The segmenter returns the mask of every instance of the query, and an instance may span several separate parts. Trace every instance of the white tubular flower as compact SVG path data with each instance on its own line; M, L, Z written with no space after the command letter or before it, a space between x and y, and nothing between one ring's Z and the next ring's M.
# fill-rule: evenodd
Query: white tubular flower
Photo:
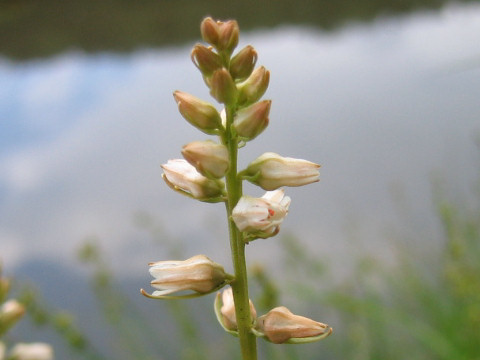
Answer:
M223 291L222 296L222 301L223 305L220 309L220 313L222 317L223 326L229 330L235 331L238 329L237 324L235 310L233 294L232 288L230 287ZM250 316L252 325L256 321L257 314L253 304L249 298Z
M305 185L319 181L319 171L320 165L314 163L306 160L284 157L272 152L267 152L260 156L247 167L240 175L245 179L261 187L265 190L274 190L280 187L285 186L295 187Z
M12 348L9 359L20 360L54 360L54 354L53 350L51 346L45 343L28 343L30 344L22 343L18 343Z
M161 165L164 171L163 178L168 185L174 190L202 201L220 201L219 198L223 194L224 184L221 180L211 180L202 175L189 163L183 159L175 159L167 161L167 164Z
M210 140L205 141L198 141L192 142L184 146L182 150L182 154L187 161L196 168L196 170L206 177L220 178L224 176L229 167L229 155L226 146L214 142Z
M159 297L186 290L190 290L197 293L204 294L214 291L227 283L233 277L225 273L223 266L214 262L204 255L197 255L183 261L174 261L172 260L155 262L150 264L149 272L155 279L151 281L151 286L159 290L154 291L150 297Z
M242 196L233 210L232 215L234 221L237 227L240 231L250 233L256 237L265 238L273 236L278 233L280 225L287 214L291 201L290 197L284 195L284 189L266 192L261 198L255 198L247 196Z
M271 310L265 315L258 318L256 330L270 341L277 344L288 342L289 343L301 343L317 341L326 337L332 333L332 329L327 325L302 316L295 315L282 305Z

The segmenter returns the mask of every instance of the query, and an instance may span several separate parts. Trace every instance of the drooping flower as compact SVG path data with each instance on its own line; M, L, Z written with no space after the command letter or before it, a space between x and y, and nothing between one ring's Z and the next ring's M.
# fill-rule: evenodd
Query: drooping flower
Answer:
M187 161L196 168L196 170L206 177L220 178L224 176L229 167L229 161L228 150L225 145L216 143L210 140L205 141L198 141L192 142L184 146L182 150L182 154Z
M168 185L174 190L202 201L213 202L220 201L224 190L224 184L222 181L209 179L202 175L189 163L183 159L173 159L162 165L164 171L163 178Z
M158 289L149 295L142 291L143 294L153 298L160 297L181 291L190 290L196 293L205 294L216 290L230 281L233 277L225 272L223 266L214 262L204 255L197 255L182 261L171 260L154 262L149 264L150 266L149 272L155 279L151 281L152 287Z
M239 174L245 179L261 187L265 190L274 190L280 187L285 186L295 187L305 185L319 181L319 171L320 165L314 163L306 160L284 157L272 152L266 152L255 160L244 170Z
M290 197L284 195L284 189L266 192L261 198L256 198L248 196L242 196L233 210L232 217L237 227L240 231L249 233L257 237L264 238L270 237L277 234L280 226L288 212L288 208L291 202Z
M232 288L230 287L223 291L221 295L222 301L222 305L220 309L220 312L222 324L225 328L232 331L236 331L238 329L237 324L235 309L233 294ZM252 325L256 320L257 314L254 306L251 300L249 298L250 316ZM217 296L217 302L218 300L218 294Z
M302 316L296 315L282 305L271 310L265 315L258 318L257 323L256 330L270 341L277 344L288 342L292 343L311 342L320 340L331 334L332 329L327 325Z

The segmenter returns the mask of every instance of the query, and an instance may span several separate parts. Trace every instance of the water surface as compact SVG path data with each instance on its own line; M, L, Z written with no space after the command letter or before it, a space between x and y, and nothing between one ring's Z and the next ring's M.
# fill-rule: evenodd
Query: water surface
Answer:
M480 5L451 5L440 11L420 13L397 19L378 19L370 24L351 24L331 33L307 27L282 27L242 34L241 45L253 44L259 53L259 62L271 71L271 85L265 97L273 99L269 129L242 151L240 162L243 166L265 151L274 151L282 155L308 159L322 164L320 183L286 191L294 200L281 232L293 232L316 253L342 263L353 238L372 252L383 254L389 251L387 239L396 231L417 241L419 247L435 240L440 231L433 213L431 178L438 175L456 196L467 196L478 171L478 152L473 142L479 131L480 55ZM184 121L178 113L171 94L177 88L208 99L208 93L189 57L191 45L138 51L128 55L101 53L66 52L51 58L18 63L0 59L0 119L2 126L0 137L0 256L8 270L36 258L70 264L75 251L88 236L97 236L110 255L117 270L143 274L146 262L166 257L167 248L152 244L149 236L135 226L133 219L138 212L148 212L162 224L168 234L185 242L187 255L202 252L229 266L227 234L223 206L195 202L174 193L162 182L160 164L180 155L181 146L190 141L208 138ZM268 262L278 249L274 238L248 247L249 259ZM247 184L245 193L262 195L258 189ZM391 196L401 198L402 205Z

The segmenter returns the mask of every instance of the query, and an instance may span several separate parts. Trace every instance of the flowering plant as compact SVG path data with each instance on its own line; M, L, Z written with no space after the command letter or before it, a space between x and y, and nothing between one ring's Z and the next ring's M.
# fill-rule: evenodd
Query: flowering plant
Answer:
M253 360L257 359L256 342L257 336L273 343L303 343L321 340L331 334L332 328L327 325L292 313L286 307L278 307L257 318L255 307L249 298L245 251L246 244L260 238L265 239L276 235L287 213L291 200L281 188L285 186L301 186L319 181L319 165L306 160L285 157L269 152L260 156L241 172L237 170L238 150L263 132L269 124L270 100L260 100L269 85L270 73L262 66L255 69L257 54L254 48L248 45L233 55L239 39L239 28L237 22L232 20L223 22L205 18L200 27L203 40L210 45L196 44L191 53L192 61L200 71L211 95L223 108L220 112L213 104L181 91L174 91L174 97L181 115L191 124L206 134L219 137L217 142L211 140L191 142L182 148L183 159L170 160L162 166L164 171L163 178L169 187L182 194L200 201L225 203L234 273L230 275L224 271L223 267L203 255L198 255L184 261L162 261L151 263L150 273L155 278L150 284L158 290L149 295L143 288L141 293L150 298L171 299L201 296L216 291L229 284L228 288L216 296L214 308L218 321L227 332L239 338L243 360ZM242 183L245 179L267 191L260 199L243 194Z

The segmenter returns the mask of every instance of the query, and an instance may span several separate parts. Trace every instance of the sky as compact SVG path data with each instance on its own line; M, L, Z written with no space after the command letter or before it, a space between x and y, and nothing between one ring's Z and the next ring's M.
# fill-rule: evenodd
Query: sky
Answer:
M309 28L286 27L241 34L240 45L252 44L259 54L258 65L265 65L271 72L271 82L265 98L273 100L269 128L240 152L240 166L245 166L264 152L273 151L281 155L307 159L321 164L321 182L304 187L285 190L293 200L281 233L292 233L318 254L343 265L357 246L383 255L391 251L387 241L397 232L424 245L440 234L432 200L432 182L438 175L454 195L467 198L478 173L478 151L474 142L480 131L478 95L480 91L480 4L451 5L438 12L418 13L400 18L380 18L369 24L351 24L331 33ZM192 201L173 192L162 182L160 164L179 157L181 147L188 142L209 138L186 123L178 113L171 92L179 89L211 101L199 73L189 59L192 45L144 50L127 55L104 53L92 55L72 51L49 58L17 63L0 58L0 257L7 271L38 258L75 266L74 255L86 238L96 236L118 272L141 273L148 262L165 259L169 247L154 242L133 221L138 213L149 213L164 229L164 238L184 243L188 257L200 252L228 264L228 242L223 206ZM249 245L246 253L252 261L269 262L279 250L274 238ZM247 184L244 192L261 197L261 190Z

